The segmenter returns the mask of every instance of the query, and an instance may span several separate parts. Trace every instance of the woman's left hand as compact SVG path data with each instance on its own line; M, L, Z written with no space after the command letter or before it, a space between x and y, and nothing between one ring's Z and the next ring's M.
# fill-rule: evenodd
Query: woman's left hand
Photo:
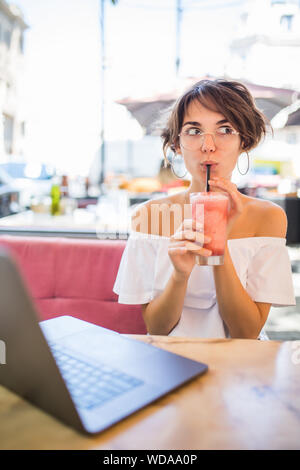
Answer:
M243 210L243 205L241 193L238 190L236 185L230 181L226 180L225 178L214 177L209 180L209 184L212 190L216 190L214 189L217 188L229 194L229 206L228 217L227 232L227 236L228 236L236 221L241 214Z

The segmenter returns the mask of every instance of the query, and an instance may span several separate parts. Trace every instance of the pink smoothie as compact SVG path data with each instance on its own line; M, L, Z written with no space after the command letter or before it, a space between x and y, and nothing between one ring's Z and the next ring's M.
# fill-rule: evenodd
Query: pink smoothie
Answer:
M204 221L204 234L211 237L211 242L204 245L205 248L212 251L212 256L219 256L224 254L226 239L226 232L228 209L228 196L224 194L216 192L199 192L190 194L190 199L192 206L192 219L203 224Z

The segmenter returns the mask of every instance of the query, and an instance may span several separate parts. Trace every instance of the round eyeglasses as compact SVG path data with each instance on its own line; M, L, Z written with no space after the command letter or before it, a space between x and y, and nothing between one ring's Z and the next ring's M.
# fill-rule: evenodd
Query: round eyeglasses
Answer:
M186 130L179 134L180 140L183 147L188 150L198 150L201 146L203 142L205 135L210 135L213 137L215 145L220 145L225 144L229 142L240 133L228 126L224 126L219 128L213 133L208 133L204 132L197 128L192 127Z

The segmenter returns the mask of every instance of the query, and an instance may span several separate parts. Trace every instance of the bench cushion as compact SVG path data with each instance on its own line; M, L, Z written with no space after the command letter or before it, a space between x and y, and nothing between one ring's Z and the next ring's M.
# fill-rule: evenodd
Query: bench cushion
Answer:
M9 249L17 262L26 284L34 300L39 317L42 321L62 315L69 315L122 333L135 334L146 334L146 328L142 316L140 305L124 305L118 303L118 297L112 290L118 270L123 251L126 245L126 241L68 239L59 237L30 237L1 235L0 240L1 244Z

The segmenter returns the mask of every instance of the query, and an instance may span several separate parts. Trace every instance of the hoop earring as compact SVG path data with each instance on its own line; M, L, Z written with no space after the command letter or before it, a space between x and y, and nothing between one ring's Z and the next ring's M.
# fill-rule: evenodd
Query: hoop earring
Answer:
M240 174L242 175L246 175L249 169L249 156L248 152L246 152L247 158L247 168L246 172L242 173L239 168L239 160L238 158L237 164L237 168Z
M171 158L170 165L171 165L171 169L173 173L176 177L181 179L184 178L187 173L187 169L184 174L184 175L181 176L176 173L174 169L174 162L176 158L177 156L178 158L178 156L175 152ZM182 165L183 160L181 156L181 162L180 162Z

